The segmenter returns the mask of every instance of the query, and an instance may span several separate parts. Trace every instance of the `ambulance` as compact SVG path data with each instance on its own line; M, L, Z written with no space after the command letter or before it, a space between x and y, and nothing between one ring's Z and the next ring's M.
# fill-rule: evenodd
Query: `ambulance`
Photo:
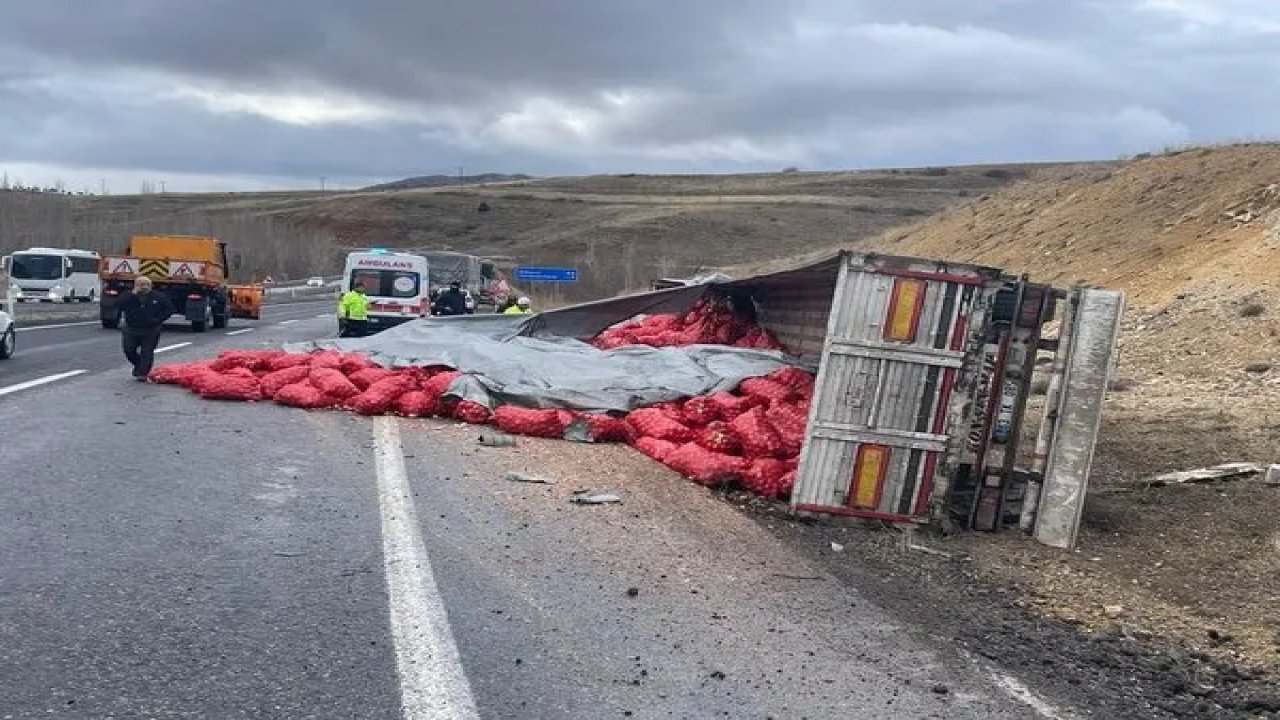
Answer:
M343 276L343 292L363 286L370 301L368 321L370 332L377 332L430 314L429 262L421 255L378 248L348 253Z

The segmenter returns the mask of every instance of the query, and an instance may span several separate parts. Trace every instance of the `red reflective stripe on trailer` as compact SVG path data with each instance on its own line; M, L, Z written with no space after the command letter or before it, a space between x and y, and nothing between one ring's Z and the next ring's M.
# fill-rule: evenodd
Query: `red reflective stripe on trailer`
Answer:
M797 504L794 509L803 512L813 512L844 516L904 523L920 523L921 519L913 516L875 511L860 510L843 506L830 506L814 504Z
M982 285L984 281L982 276L950 273L930 272L890 268L873 268L873 272L899 277L968 285Z

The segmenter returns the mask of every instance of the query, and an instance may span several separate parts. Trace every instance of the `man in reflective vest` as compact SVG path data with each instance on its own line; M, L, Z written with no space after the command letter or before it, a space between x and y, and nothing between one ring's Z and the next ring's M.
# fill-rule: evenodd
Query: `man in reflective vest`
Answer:
M530 298L521 296L515 304L504 310L504 314L532 314Z
M363 284L358 284L341 297L338 308L340 337L362 337L368 334L368 313L370 302L366 295L366 290Z

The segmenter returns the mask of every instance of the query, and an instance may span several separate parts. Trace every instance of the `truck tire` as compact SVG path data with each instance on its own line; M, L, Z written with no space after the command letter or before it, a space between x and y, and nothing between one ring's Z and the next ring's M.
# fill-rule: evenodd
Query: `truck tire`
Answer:
M228 326L229 316L229 312L227 307L224 305L214 309L211 321L212 328L217 329L223 329Z
M0 360L11 358L14 353L16 348L16 331L11 325L0 337Z
M102 316L101 318L101 324L104 329L117 329L119 325L119 316L112 317Z
M193 321L191 326L193 332L198 333L202 333L206 332L208 324L207 321L201 320L203 321Z

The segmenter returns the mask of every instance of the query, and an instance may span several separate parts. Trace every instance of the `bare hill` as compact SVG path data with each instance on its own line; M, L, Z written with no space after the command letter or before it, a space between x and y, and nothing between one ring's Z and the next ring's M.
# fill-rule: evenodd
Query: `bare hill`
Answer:
M1128 291L1130 304L1125 367L1147 375L1159 372L1197 377L1241 376L1245 365L1280 362L1280 294L1280 145L1251 145L1188 150L1135 160L1117 167L1061 170L924 221L883 235L875 245L889 251L991 264L1060 283L1084 282Z
M367 190L390 190L453 186L471 184L481 184L528 180L530 176L522 174L510 174L484 173L484 174L469 176L465 175L459 176L439 174L432 175L416 176L363 188Z
M1041 166L986 166L958 168L926 168L857 172L800 172L713 176L624 175L550 178L479 186L342 192L171 194L131 196L75 197L0 194L0 250L50 243L104 249L121 249L127 236L138 231L206 232L224 237L245 255L245 268L280 277L297 277L331 268L343 247L377 245L390 247L459 250L526 264L572 264L581 268L584 280L572 289L572 297L585 298L641 287L655 277L739 262L744 258L779 258L838 243L856 243L903 224L990 193L1043 170Z

